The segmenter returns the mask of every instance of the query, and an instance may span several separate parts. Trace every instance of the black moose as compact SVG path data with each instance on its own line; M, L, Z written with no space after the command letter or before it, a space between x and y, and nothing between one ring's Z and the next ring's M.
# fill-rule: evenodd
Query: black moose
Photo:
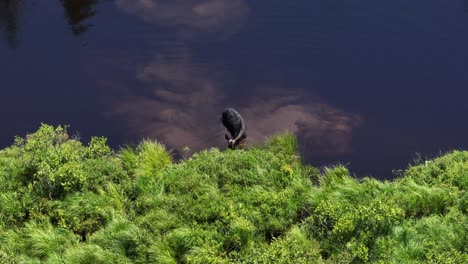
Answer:
M227 147L231 149L235 149L247 136L246 131L246 127L245 122L241 115L233 108L227 108L223 110L221 119L222 123L226 128L229 132L231 136L230 137L225 133L225 137L228 142L228 146Z

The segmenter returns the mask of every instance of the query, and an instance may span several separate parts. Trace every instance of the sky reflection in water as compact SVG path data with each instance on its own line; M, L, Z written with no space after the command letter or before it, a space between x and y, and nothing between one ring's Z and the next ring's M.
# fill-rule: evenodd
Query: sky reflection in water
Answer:
M20 1L6 0L0 2L0 27L5 41L0 44L1 87L0 108L3 119L1 147L10 145L14 136L34 131L41 122L53 124L70 124L85 140L92 135L106 135L113 146L134 143L143 138L156 138L176 150L188 146L195 151L213 146L224 147L223 129L218 121L224 106L236 107L246 118L250 143L261 142L265 137L286 130L292 131L298 136L305 160L315 165L346 163L358 176L392 177L391 169L403 169L417 151L429 156L453 148L468 149L466 117L468 92L467 14L462 1L423 0L411 1L318 1L178 0L126 0L104 1L94 0Z

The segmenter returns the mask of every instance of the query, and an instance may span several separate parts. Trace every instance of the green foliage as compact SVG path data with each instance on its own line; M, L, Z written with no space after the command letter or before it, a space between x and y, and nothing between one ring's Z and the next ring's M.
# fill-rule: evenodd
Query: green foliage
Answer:
M205 150L174 164L169 152L158 142L146 140L134 147L130 146L114 152L103 137L94 137L85 145L68 135L66 127L42 125L38 131L23 138L16 138L12 146L0 151L0 263L363 263L468 263L468 218L467 214L468 152L455 151L423 164L411 166L398 180L382 182L371 178L357 179L352 177L345 166L335 166L321 170L301 163L295 137L289 133L271 138L264 144L247 149L221 151L217 149Z
M88 236L101 228L113 219L115 214L125 214L125 197L121 194L115 184L109 183L102 189L100 189L97 193L91 192L77 193L70 195L65 199L54 207L51 213L53 222L58 226L70 229L71 230L82 237L82 240L86 240Z
M128 220L121 217L117 217L106 226L95 233L90 237L90 243L95 244L108 251L113 253L117 255L124 256L129 259L136 259L141 252L144 253L144 249L140 252L140 248L143 247L141 238L139 228Z
M69 248L64 254L62 260L56 260L55 263L61 263L59 262L78 264L113 264L117 263L119 264L132 263L129 259L121 255L113 253L109 251L103 249L97 245L93 244L81 244L76 247Z
M419 263L423 262L444 263L466 263L468 256L466 249L468 238L468 216L453 208L446 216L434 215L417 220L412 219L406 221L401 225L394 227L392 232L387 236L378 240L376 247L382 250L381 256L383 260L392 260L399 263Z
M410 167L404 174L404 178L410 178L419 184L455 186L465 190L468 188L468 151L454 151L445 155L430 161L427 161L423 164Z
M124 168L128 171L132 178L131 182L125 186L126 191L130 199L134 199L144 193L153 192L156 184L157 186L161 181L161 175L165 168L172 164L172 158L163 145L154 141L145 140L135 148L128 147L121 150L118 156L122 162Z
M166 152L165 147L161 144L157 142L146 140L139 144L136 150L129 148L123 150L120 155L123 159L126 166L136 177L147 176L152 176L160 174L161 170L168 165L172 164L172 159L170 155Z
M87 156L92 158L96 158L105 156L109 155L113 152L111 148L106 144L107 140L107 138L101 137L92 137L90 143L89 141L88 147L86 151Z
M305 220L312 236L320 238L325 256L343 253L347 254L348 261L357 260L364 262L369 261L369 252L372 248L376 238L389 232L392 226L396 225L404 218L404 210L387 203L386 197L382 195L382 184L374 180L366 179L361 183L350 177L346 168L339 166L333 169L327 169L320 180L321 186L310 199L313 208L310 216Z
M320 246L318 242L309 238L306 231L294 226L280 238L273 238L270 243L261 243L253 244L239 252L234 252L230 255L235 263L289 263L293 264L300 263L323 263L320 253Z
M16 257L20 256L28 258L32 260L34 259L38 260L45 261L54 256L63 254L67 248L72 247L78 244L78 237L69 230L52 226L48 221L38 222L32 221L26 223L24 227L13 232L11 231L3 233L1 237L1 248L0 252L4 253L2 257L13 260Z
M272 153L275 153L276 156L285 159L289 161L296 160L299 158L298 151L298 147L296 138L293 134L289 132L285 132L282 136L275 136L268 139L264 146L259 147L267 150Z

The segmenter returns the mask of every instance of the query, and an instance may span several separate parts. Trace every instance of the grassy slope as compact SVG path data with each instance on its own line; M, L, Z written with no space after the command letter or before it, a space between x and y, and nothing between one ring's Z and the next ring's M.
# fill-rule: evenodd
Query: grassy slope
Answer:
M294 137L288 134L273 138L264 145L247 150L221 152L216 149L204 151L176 165L161 144L145 141L135 148L127 148L114 152L106 146L104 138L95 138L86 146L68 136L65 130L44 125L35 133L23 139L17 138L13 146L0 151L0 263L7 263L291 263L357 263L366 262L389 263L468 263L468 221L467 216L468 152L455 151L425 164L410 167L400 179L382 182L369 178L359 180L352 178L346 168L339 166L322 171L301 164Z

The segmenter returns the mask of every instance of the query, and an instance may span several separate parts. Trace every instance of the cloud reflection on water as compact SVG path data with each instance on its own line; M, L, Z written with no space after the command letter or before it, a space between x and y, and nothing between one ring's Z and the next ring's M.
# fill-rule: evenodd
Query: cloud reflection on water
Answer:
M196 151L213 146L224 147L224 129L219 122L221 110L228 106L237 108L244 117L247 123L249 143L260 143L268 136L287 130L293 132L306 142L305 146L322 153L342 154L350 150L349 143L353 129L359 124L361 117L347 113L319 99L297 92L290 92L289 87L270 88L265 96L264 87L250 87L250 92L242 98L233 100L225 82L213 77L220 71L208 63L195 63L192 57L192 49L184 44L184 48L176 48L157 54L135 73L141 85L137 90L129 90L130 95L114 102L114 110L123 117L134 137L154 138L179 151L186 146ZM116 0L117 6L126 12L139 16L147 22L159 26L184 30L193 33L216 33L216 35L228 35L241 27L249 12L249 8L243 0Z
M347 113L317 98L309 98L305 95L288 91L287 87L270 89L271 94L259 96L260 90L265 90L252 87L250 96L242 102L232 102L228 96L222 82L210 77L211 69L209 65L202 65L193 62L189 49L181 49L178 56L157 55L136 73L137 78L146 92L130 91L132 97L126 97L115 102L114 110L126 120L129 130L136 137L154 138L179 151L184 147L188 146L195 151L214 146L219 147L225 146L223 135L224 129L219 122L221 110L227 106L232 106L238 109L244 117L247 123L248 133L248 142L251 144L263 142L266 137L287 130L293 132L301 139L306 142L305 146L312 148L314 152L330 154L343 154L350 150L349 143L353 130L360 122L361 118L356 115Z
M216 112L216 103L222 99L213 81L207 78L207 74L199 64L193 64L189 50L182 48L176 60L163 55L158 55L137 73L137 78L141 83L145 92L130 90L131 98L127 97L123 100L117 100L114 105L116 111L124 117L131 131L139 137L146 137L155 138L179 150L186 145L197 151L205 147L207 142L214 137L216 126L216 118L210 115Z
M350 114L331 105L318 98L309 98L303 94L287 94L288 89L285 87L273 96L268 96L260 100L255 99L242 111L246 120L250 120L249 131L249 136L253 142L259 142L263 141L265 137L285 130L295 133L301 140L301 145L311 151L317 153L334 155L347 153L351 150L349 145L353 129L361 123L362 119L359 115L354 114Z
M232 31L240 26L249 13L249 9L243 0L173 0L169 1L159 0L116 0L117 6L127 12L138 16L150 23L162 26L184 28L195 31L219 33L220 32Z

